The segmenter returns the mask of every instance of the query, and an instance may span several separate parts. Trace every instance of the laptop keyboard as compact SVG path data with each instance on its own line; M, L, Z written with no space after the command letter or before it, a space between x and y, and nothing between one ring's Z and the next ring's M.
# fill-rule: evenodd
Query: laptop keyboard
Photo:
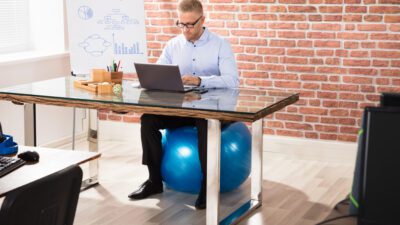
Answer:
M2 156L0 156L0 177L2 177L7 174L15 170L25 164L25 161L21 159L17 158L8 157Z

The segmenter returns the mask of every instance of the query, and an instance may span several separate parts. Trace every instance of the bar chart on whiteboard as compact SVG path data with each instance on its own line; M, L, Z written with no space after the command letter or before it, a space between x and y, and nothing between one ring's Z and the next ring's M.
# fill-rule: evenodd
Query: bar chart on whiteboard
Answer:
M147 52L145 26L144 7L144 0L67 0L68 36L68 43L70 52L71 70L75 74L89 74L91 69L105 69L114 61L121 62L121 70L124 72L134 72L133 62L147 62Z

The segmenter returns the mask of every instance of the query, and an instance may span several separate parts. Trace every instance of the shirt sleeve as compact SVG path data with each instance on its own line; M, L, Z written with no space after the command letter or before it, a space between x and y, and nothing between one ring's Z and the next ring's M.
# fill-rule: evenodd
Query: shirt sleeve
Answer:
M205 76L200 76L201 80L200 86L206 88L237 88L239 85L238 71L234 55L230 44L227 40L223 39L219 51L218 63L220 75Z
M171 53L171 42L168 42L166 46L164 48L161 55L160 56L157 61L157 64L172 64Z

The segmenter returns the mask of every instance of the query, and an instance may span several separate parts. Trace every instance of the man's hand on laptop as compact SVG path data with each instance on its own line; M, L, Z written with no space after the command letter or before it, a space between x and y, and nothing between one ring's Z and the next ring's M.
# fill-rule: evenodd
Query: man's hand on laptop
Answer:
M190 85L199 86L201 82L201 79L199 77L190 75L183 75L182 77L182 81L184 85Z

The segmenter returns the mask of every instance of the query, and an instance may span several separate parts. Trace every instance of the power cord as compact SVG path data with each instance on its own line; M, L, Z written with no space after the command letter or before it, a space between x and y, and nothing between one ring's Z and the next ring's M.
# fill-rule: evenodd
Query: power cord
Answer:
M355 217L358 215L350 215L352 214L348 215L340 216L325 220L320 222L314 225L322 225L327 223L330 222L341 219L351 217Z

